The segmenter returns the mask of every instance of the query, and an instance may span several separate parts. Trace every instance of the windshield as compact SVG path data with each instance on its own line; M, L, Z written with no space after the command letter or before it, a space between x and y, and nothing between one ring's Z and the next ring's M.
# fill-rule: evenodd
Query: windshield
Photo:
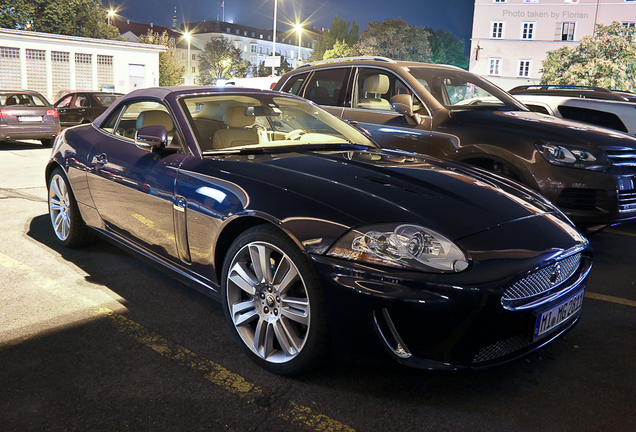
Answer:
M187 114L202 152L212 152L226 149L259 148L293 145L325 145L354 144L368 146L375 146L363 133L320 108L303 100L285 96L276 96L269 94L224 94L188 97L181 100L182 107Z
M525 109L507 94L486 80L478 76L462 70L454 69L427 67L409 67L410 74L420 82L437 100L442 105L450 109L475 109L480 108L524 110Z

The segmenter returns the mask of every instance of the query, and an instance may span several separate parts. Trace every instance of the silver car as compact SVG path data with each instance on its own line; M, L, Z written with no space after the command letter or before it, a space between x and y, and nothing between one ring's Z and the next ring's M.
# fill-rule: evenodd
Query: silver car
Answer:
M2 90L0 94L0 141L31 139L40 140L44 146L52 146L55 138L60 132L59 116L57 111L47 100L44 96L34 91L10 91Z

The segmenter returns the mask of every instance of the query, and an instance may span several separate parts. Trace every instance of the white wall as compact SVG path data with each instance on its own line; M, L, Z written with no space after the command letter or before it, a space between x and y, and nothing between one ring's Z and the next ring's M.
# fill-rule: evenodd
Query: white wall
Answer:
M93 89L77 89L74 61L70 61L70 88L64 90L102 90L98 88L97 71L97 55L112 56L113 62L113 84L115 92L126 93L136 88L158 86L159 80L159 54L167 49L166 47L128 42L93 39L41 33L6 29L0 29L0 47L20 48L21 79L22 89L28 89L26 66L26 49L46 51L46 83L47 90L45 95L52 103L55 96L52 83L51 51L68 52L72 60L76 53L92 55ZM140 70L139 66L130 69L130 65L136 65L143 66L143 76L131 80L129 70Z

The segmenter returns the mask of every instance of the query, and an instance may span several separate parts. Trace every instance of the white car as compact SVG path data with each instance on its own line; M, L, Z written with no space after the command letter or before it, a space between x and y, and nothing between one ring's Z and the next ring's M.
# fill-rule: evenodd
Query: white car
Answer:
M628 101L623 97L613 92L601 92L600 98L577 92L572 92L568 90L548 93L528 87L512 89L510 93L532 111L566 119L573 120L617 130L636 136L636 103ZM610 93L617 96L610 99L605 99Z

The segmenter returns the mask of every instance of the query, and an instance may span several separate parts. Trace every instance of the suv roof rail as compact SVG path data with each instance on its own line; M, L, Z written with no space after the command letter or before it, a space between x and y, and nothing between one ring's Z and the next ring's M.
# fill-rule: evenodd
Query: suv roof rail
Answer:
M396 61L386 57L376 56L357 56L359 57L336 58L334 59L322 60L301 65L296 69L300 69L302 68L320 64L349 61L359 61L363 60L380 61L392 63L397 63Z
M591 86L561 85L525 85L523 86L519 86L509 90L509 93L513 95L532 94L538 95L542 94L547 95L556 95L565 96L565 95L583 98L593 98L611 100L627 101L627 99L619 94L605 88Z

